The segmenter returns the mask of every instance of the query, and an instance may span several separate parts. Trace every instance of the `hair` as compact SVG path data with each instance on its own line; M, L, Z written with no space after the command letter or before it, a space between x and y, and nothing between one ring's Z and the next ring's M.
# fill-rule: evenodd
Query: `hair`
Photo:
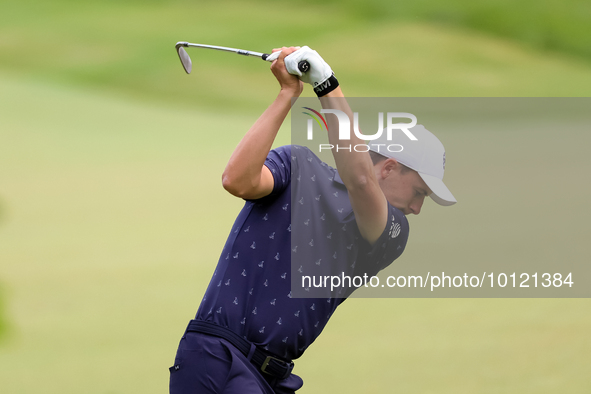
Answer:
M374 166L379 163L387 159L387 157L379 153L369 150L370 157ZM405 173L412 170L412 169L403 164L399 162L398 163L401 167L401 173Z
M375 165L382 161L386 159L386 157L374 151L372 151L370 150L369 152L373 165Z

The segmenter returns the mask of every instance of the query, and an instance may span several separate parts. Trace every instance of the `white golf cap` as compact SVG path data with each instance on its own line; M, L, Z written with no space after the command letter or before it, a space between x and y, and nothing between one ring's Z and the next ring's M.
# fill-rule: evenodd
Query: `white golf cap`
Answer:
M387 140L388 134L385 129L380 138L367 142L371 150L389 158L393 158L402 164L418 172L418 173L433 193L429 196L438 204L444 206L450 206L457 202L455 198L443 182L443 178L445 167L445 150L443 145L437 137L420 124L408 129L418 140L411 140L406 134L399 130L393 130L391 140Z

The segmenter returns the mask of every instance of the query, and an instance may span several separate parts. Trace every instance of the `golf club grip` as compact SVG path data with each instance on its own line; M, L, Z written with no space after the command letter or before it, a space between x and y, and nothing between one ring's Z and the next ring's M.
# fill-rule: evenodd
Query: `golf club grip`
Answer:
M309 62L305 60L303 60L298 63L298 69L303 73L309 71L310 67ZM269 54L263 54L262 56L262 60L267 60L267 58L271 55Z

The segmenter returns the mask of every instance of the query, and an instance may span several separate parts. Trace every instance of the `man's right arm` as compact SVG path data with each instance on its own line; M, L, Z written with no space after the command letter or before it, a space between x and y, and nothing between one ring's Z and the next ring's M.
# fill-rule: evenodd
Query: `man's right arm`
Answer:
M235 149L228 163L222 176L223 187L233 195L245 199L257 199L267 196L273 191L274 181L272 173L264 164L279 129L290 109L292 97L298 97L302 90L302 82L296 77L287 72L284 61L286 55L297 49L293 47L287 48L283 47L279 56L271 65L271 69L280 84L280 92L275 100L248 131Z

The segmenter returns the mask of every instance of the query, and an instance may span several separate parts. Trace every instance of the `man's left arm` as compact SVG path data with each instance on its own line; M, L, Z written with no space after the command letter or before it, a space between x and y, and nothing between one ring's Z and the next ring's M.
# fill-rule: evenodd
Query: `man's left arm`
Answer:
M339 174L347 189L360 233L370 244L374 244L383 233L387 223L388 215L388 206L386 198L381 189L377 179L372 161L368 152L357 152L353 150L341 149L332 149ZM285 62L288 72L299 75L302 80L314 86L314 91L318 96L323 109L337 110L346 114L351 121L354 117L339 84L330 67L316 52L306 46L286 57ZM330 145L335 146L345 144L353 146L366 143L353 133L353 122L349 122L351 129L349 133L351 140L339 141L339 122L337 116L331 113L326 118L328 125L328 134ZM298 73L297 65L303 60L307 60L310 65L310 69L306 74Z
M363 238L371 244L375 243L382 234L386 226L387 221L388 207L387 201L379 185L371 158L368 152L358 152L352 149L333 149L332 151L339 174L347 189L358 227ZM342 111L353 120L353 114L339 85L336 89L323 96L319 97L323 109L330 109ZM334 146L345 143L351 146L366 144L363 140L359 139L354 132L350 130L350 140L344 142L339 140L339 123L336 115L327 116L329 143ZM350 122L352 128L354 123Z

